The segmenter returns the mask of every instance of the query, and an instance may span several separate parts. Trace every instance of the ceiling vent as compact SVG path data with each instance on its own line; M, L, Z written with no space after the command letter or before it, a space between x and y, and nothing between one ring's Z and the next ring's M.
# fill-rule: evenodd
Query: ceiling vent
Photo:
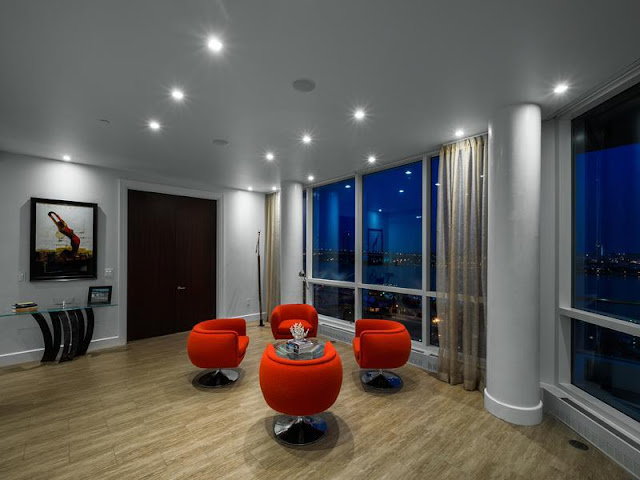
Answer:
M315 89L316 85L314 81L310 79L306 79L302 78L304 79L299 79L295 80L292 84L294 89L300 92L307 93L312 91Z

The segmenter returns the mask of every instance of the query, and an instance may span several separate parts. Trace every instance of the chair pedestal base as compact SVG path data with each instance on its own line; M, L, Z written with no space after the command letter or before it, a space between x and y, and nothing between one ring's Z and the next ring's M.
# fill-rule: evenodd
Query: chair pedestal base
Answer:
M277 416L274 422L274 432L277 438L282 442L291 445L306 445L314 443L318 441L326 434L327 428L327 424L322 418L315 416L296 417L290 416Z
M361 380L364 385L374 389L386 391L397 391L403 388L403 382L402 378L392 372L380 370L374 370L372 371L367 371L361 375Z
M195 384L200 387L205 388L217 388L232 384L239 378L239 374L237 371L228 369L217 369L217 370L209 372L195 379Z

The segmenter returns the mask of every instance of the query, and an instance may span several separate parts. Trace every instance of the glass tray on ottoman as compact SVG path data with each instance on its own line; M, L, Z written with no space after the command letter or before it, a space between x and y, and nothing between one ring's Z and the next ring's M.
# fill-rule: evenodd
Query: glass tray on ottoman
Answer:
M324 347L325 343L314 338L303 343L298 344L297 349L293 340L280 341L275 343L275 349L278 356L294 360L307 360L321 358L324 354Z

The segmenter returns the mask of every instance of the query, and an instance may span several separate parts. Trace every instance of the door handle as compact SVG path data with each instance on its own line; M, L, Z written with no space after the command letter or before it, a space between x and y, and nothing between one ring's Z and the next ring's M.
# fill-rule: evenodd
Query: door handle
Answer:
M186 287L182 286L178 286L177 289L177 290L182 291L182 290L186 290Z

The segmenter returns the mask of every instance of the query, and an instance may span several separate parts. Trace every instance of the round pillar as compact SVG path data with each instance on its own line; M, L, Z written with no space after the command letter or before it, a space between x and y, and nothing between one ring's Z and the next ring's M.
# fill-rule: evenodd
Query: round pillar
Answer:
M303 188L300 182L282 182L281 187L281 246L280 250L281 292L281 300L282 304L302 303L303 295L303 279L298 275L303 268Z
M539 208L541 156L541 109L532 103L505 107L495 115L489 125L488 203L487 312L487 380L484 395L485 408L494 415L508 422L521 425L534 425L542 422L542 405L540 391L539 358Z

